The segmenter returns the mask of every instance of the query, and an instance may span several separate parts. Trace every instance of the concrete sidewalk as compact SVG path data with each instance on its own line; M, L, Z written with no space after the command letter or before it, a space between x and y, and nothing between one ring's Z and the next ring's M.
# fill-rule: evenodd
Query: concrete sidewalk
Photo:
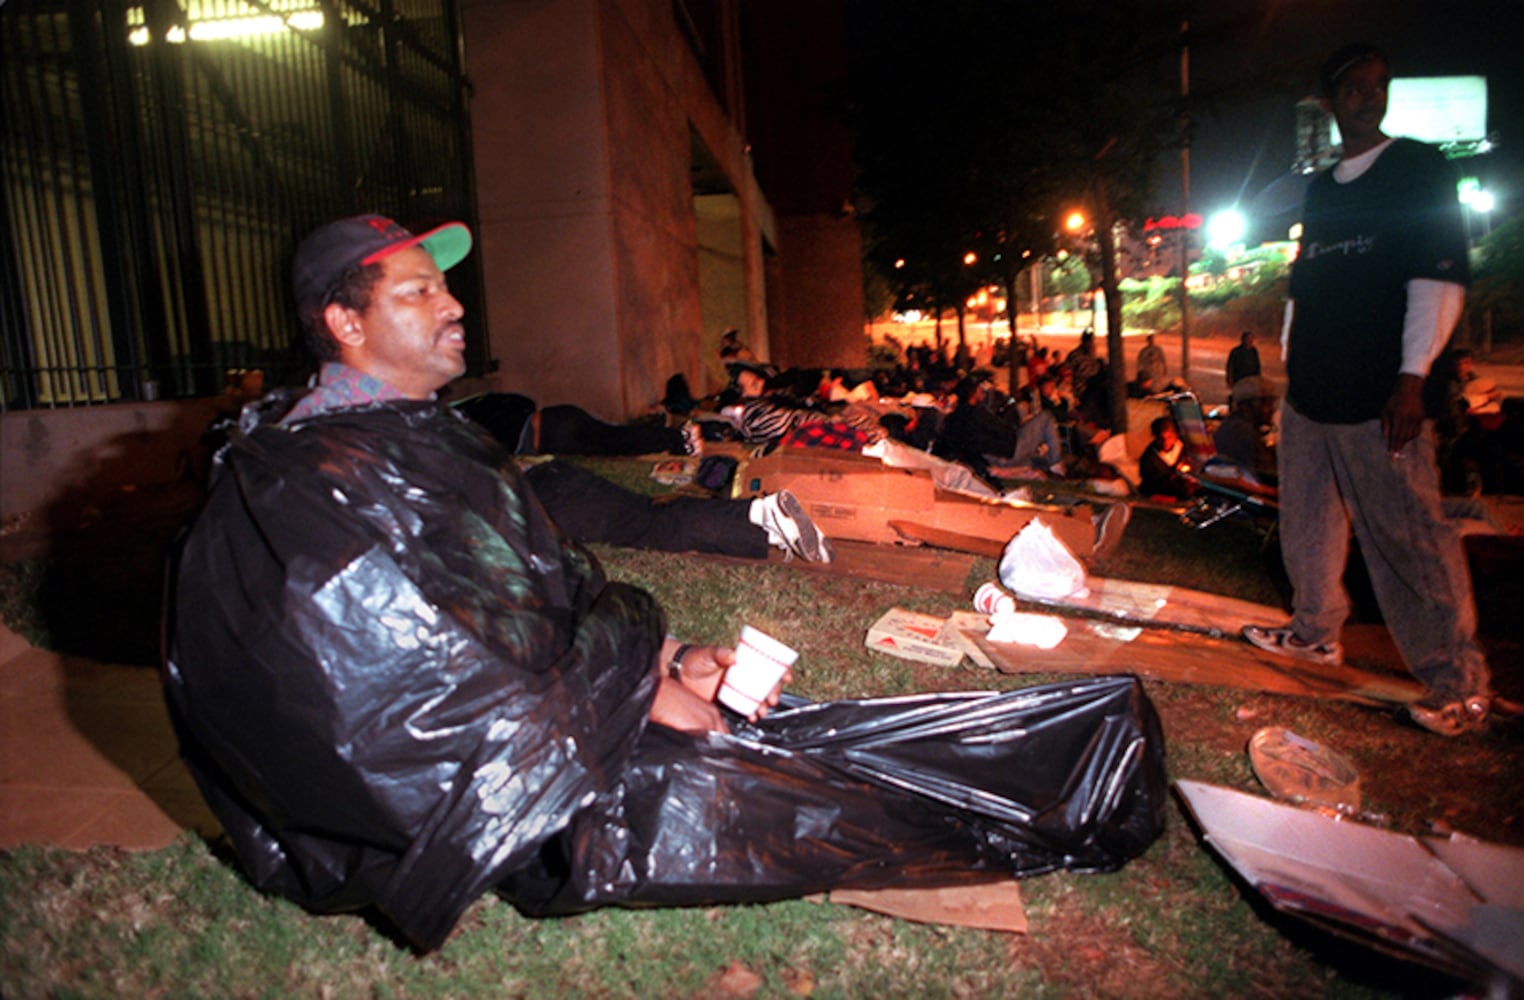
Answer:
M154 669L107 664L35 649L0 624L0 851L24 844L47 844L77 850L101 844L143 851L167 846L188 828L210 837L220 829L181 763Z

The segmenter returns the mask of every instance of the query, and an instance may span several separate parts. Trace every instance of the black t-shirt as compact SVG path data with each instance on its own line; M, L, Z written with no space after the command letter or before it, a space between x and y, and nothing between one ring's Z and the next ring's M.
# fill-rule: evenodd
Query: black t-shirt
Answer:
M1287 360L1287 399L1303 416L1323 423L1355 423L1377 418L1394 387L1401 365L1407 282L1415 277L1467 284L1469 277L1465 239L1453 170L1436 149L1410 139L1396 139L1361 176L1347 183L1336 183L1330 170L1316 177L1308 190L1299 255L1291 275L1290 296L1296 301Z

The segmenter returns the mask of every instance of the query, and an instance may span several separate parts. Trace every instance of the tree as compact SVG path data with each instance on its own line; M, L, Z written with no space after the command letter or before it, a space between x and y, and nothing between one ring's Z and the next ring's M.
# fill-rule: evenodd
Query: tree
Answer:
M1061 260L1058 265L1047 272L1046 288L1049 294L1071 297L1081 295L1090 291L1094 287L1090 270L1086 265L1081 255L1068 255Z
M1474 314L1490 313L1493 324L1524 331L1524 213L1520 213L1492 230L1480 243L1474 264L1474 282L1468 295L1467 310Z
M1081 204L1101 238L1093 248L1109 310L1108 351L1113 360L1114 427L1125 430L1125 385L1115 247L1111 239L1119 220L1140 221L1159 151L1175 141L1180 108L1172 84L1181 19L1173 4L1150 0L1124 5L1094 0L1044 5L958 0L860 0L850 6L854 36L852 101L857 139L861 217L877 246L905 258L931 252L944 261L950 249L980 247L981 267L964 276L1001 281L1013 303L1025 268L1056 248L1062 213ZM906 269L901 280L922 279L940 302L962 302L957 275Z

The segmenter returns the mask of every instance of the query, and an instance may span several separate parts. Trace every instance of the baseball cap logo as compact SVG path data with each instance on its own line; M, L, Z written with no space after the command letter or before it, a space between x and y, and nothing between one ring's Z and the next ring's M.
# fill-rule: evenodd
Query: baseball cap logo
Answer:
M366 219L367 225L378 233L390 239L407 238L410 234L394 221L384 217L374 216Z

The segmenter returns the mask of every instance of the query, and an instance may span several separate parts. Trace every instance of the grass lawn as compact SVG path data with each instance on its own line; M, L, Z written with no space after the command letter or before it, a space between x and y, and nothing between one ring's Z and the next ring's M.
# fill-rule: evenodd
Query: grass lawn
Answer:
M0 854L0 996L635 997L1355 996L1454 995L1459 984L1282 919L1226 871L1172 801L1167 831L1143 856L1112 875L1045 875L1022 883L1031 931L1012 935L920 925L817 901L657 910L605 910L573 918L529 920L493 896L474 904L443 948L419 957L362 915L317 917L251 889L220 844L186 837L165 850L134 854L101 848L75 854L37 846ZM1519 726L1498 726L1478 737L1447 742L1365 707L1217 688L1149 683L1146 687L1165 724L1170 773L1263 794L1250 768L1244 744L1263 725L1285 726L1346 753L1360 769L1366 807L1405 834L1457 829L1488 840L1524 846L1519 790L1524 784ZM1003 676L971 667L937 668L870 653L862 645L868 624L894 605L945 615L968 601L925 589L800 572L786 565L741 565L696 557L597 548L610 576L642 585L659 596L675 633L701 641L733 641L742 622L766 629L801 649L794 690L815 699L977 688L1014 688L1053 678ZM160 533L146 532L106 547L0 562L0 616L35 641L130 662L152 662ZM1285 600L1277 555L1241 524L1193 532L1161 514L1142 512L1105 571L1109 575L1176 583L1275 605ZM1519 683L1518 607L1483 598L1483 623L1497 668ZM646 465L592 463L643 489ZM994 575L993 562L978 561L967 590Z

